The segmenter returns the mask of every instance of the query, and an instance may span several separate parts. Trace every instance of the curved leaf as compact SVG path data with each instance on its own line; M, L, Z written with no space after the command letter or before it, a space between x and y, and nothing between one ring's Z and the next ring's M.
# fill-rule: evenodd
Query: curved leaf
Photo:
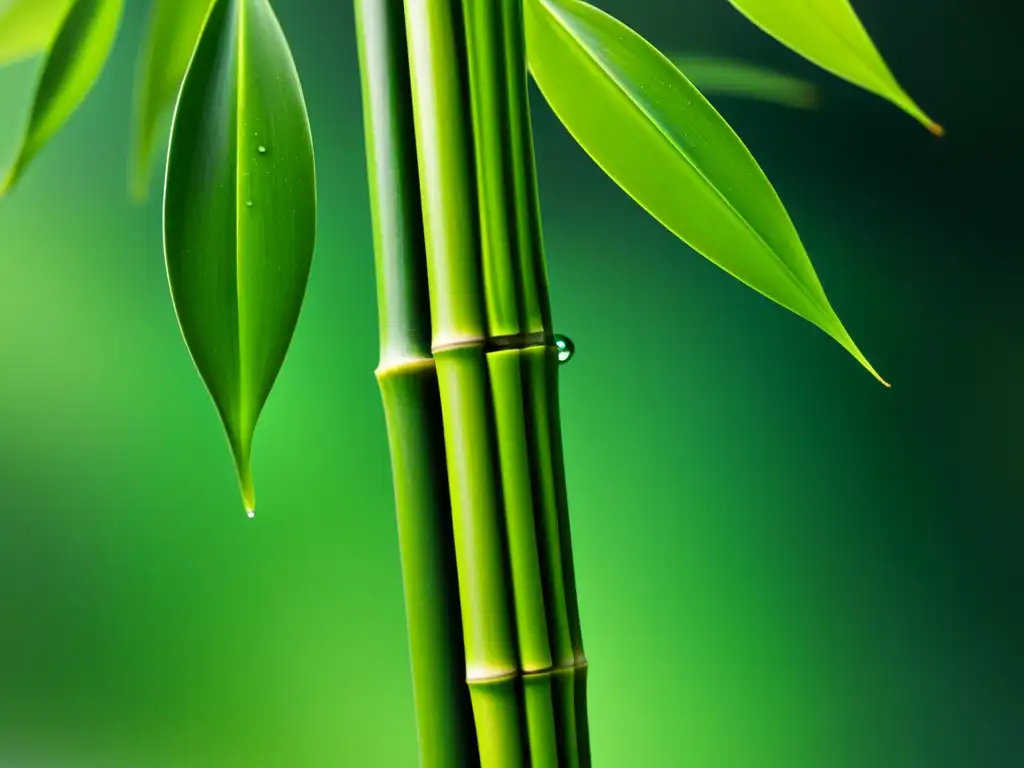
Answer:
M769 68L727 58L688 56L672 56L673 62L702 94L720 94L758 100L803 109L810 109L816 106L819 100L818 88L807 81L775 71Z
M0 4L0 65L7 65L45 52L53 41L71 5L74 0L12 0L5 5Z
M131 178L133 195L141 200L147 195L157 132L165 115L173 107L211 5L211 0L154 0L146 38L140 51L137 69L136 100Z
M922 111L895 79L848 0L729 0L736 9L758 27L806 59L837 76L889 100L923 124L934 134L941 136L944 130Z
M116 37L125 0L75 0L52 43L37 88L28 126L13 164L0 188L0 196L8 192L27 165L59 130L82 103L101 73Z
M877 377L832 310L795 229L778 196L746 147L712 106L668 59L628 27L596 8L578 0L526 0L526 24L529 65L540 90L566 128L599 166L647 211L690 246L746 284L823 329Z
M254 512L254 497L250 468L251 443L257 419L283 362L296 325L310 269L316 229L315 167L311 134L301 87L286 38L267 0L215 0L181 89L172 124L164 198L164 243L169 284L180 327L193 360L216 405L231 445L247 511Z

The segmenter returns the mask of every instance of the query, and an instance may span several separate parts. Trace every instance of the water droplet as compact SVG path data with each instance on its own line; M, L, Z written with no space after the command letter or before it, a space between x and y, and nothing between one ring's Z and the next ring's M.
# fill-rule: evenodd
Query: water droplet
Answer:
M554 337L554 343L557 350L557 357L560 364L567 363L574 356L575 350L575 346L573 342L569 337L557 333Z
M255 515L255 511L247 508L246 512L247 516L249 519L253 519Z
M258 149L259 154L266 154L267 150L267 148L263 145L259 145L257 149Z
M252 207L253 206L253 202L251 200L247 200L244 204L248 207Z

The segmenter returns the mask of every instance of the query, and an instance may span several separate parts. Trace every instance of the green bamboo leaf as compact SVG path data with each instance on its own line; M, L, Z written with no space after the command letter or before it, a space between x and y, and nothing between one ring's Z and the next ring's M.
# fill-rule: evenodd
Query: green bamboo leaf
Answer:
M51 45L71 5L74 0L8 0L8 3L0 2L0 66L17 62L44 53Z
M923 124L935 135L943 136L943 128L925 114L898 83L872 41L848 0L729 0L737 10L765 32L806 59L837 76L887 99Z
M826 331L881 381L844 328L829 303L788 214L760 167L727 123L671 61L631 29L596 8L578 0L526 0L526 22L529 65L540 90L566 128L599 166L647 211L690 246L746 284Z
M134 120L134 149L132 157L131 183L133 195L141 201L147 195L157 135L162 120L173 107L186 71L211 6L211 0L155 0L151 13L147 34L142 46L137 66L136 100Z
M231 447L247 511L252 515L255 503L250 467L251 444L256 422L284 360L298 318L311 265L316 225L315 166L311 133L299 78L284 34L267 0L215 0L182 86L172 124L164 198L164 245L170 289L182 333L194 362L217 407Z
M116 37L125 0L76 0L66 15L49 51L36 92L28 125L14 162L0 188L0 197L8 192L29 163L53 137L83 102L102 71Z
M671 57L674 64L682 71L689 81L705 95L718 94L758 100L801 109L810 109L818 105L819 95L817 87L802 79L781 73L769 68L732 59L715 57L678 55Z

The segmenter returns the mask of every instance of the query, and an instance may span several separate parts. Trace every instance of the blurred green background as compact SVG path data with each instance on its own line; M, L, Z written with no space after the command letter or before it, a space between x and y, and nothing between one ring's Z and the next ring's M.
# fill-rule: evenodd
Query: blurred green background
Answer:
M533 92L540 178L556 323L578 346L563 374L564 427L580 600L591 671L593 749L597 768L660 766L695 768L1008 768L1024 764L1024 524L1024 327L1020 311L1020 69L1016 33L997 0L857 0L856 7L906 89L949 131L940 141L893 107L819 71L759 32L723 1L601 0L600 4L666 50L736 56L808 77L823 88L818 112L716 99L786 201L837 312L892 389L886 391L823 334L732 280L661 229L592 164ZM89 100L0 207L0 765L21 768L268 768L415 765L415 736L386 439L374 378L376 323L357 72L349 1L276 3L302 74L317 146L321 209L318 249L298 334L255 438L258 517L246 520L218 419L179 335L164 281L158 181L146 206L132 205L126 191L133 67L148 3L131 2L114 56ZM0 168L13 151L37 64L0 70Z

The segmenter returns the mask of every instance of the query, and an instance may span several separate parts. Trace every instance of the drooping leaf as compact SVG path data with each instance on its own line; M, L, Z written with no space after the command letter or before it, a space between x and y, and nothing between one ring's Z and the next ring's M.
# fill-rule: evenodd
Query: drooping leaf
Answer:
M133 195L142 200L147 194L157 134L162 120L173 106L211 5L211 0L155 0L152 8L147 34L140 52L137 69L134 139L131 174Z
M73 0L11 0L6 3L0 3L0 65L7 65L46 52L57 34Z
M601 11L579 0L526 0L526 26L529 67L541 91L563 124L596 163L649 213L690 246L746 284L823 329L878 378L845 329L829 303L790 218L762 170L729 125L670 61L630 28Z
M82 103L101 73L116 37L123 9L124 0L74 0L50 46L35 96L27 128L13 164L0 188L0 196L8 192L28 164L54 136Z
M182 85L172 123L164 199L164 244L169 284L180 327L193 360L216 405L230 443L247 511L254 512L254 496L250 467L251 443L257 420L283 362L296 325L310 269L315 238L316 218L315 168L312 139L300 81L284 34L267 0L215 0Z
M848 0L729 0L736 9L762 30L808 60L839 77L887 99L923 124L933 133L941 136L944 130L921 110L895 79Z
M716 94L759 100L802 109L810 109L817 105L819 99L818 88L806 81L765 67L727 58L677 55L672 57L673 62L703 95Z

